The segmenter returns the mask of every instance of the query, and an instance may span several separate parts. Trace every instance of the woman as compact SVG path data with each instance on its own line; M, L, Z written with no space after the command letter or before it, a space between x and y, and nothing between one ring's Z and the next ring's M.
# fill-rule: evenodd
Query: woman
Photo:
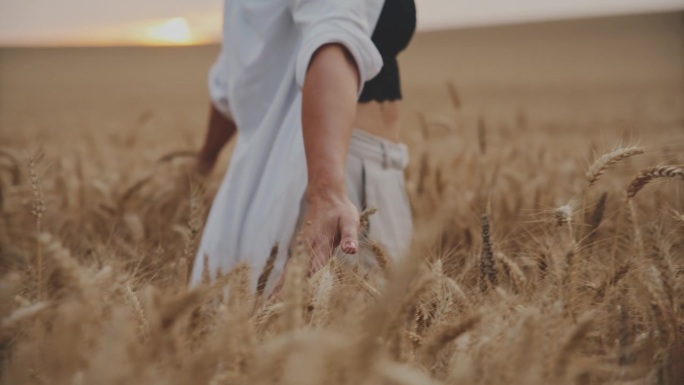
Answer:
M218 271L227 272L241 261L249 261L254 284L274 245L279 246L274 269L265 288L269 292L281 274L296 230L312 252L310 268L313 272L324 265L337 247L345 254L355 254L359 248L359 210L375 206L379 212L370 218L370 237L384 243L393 257L404 252L411 235L411 220L403 178L407 157L405 146L398 143L398 101L401 97L396 56L408 43L415 29L415 5L411 0L227 0L224 4L223 50L210 72L209 84L212 104L207 135L198 159L198 170L205 173L211 170L221 148L235 133L239 133L228 171L216 196L207 221L191 276L191 285L197 284L206 268L213 279Z

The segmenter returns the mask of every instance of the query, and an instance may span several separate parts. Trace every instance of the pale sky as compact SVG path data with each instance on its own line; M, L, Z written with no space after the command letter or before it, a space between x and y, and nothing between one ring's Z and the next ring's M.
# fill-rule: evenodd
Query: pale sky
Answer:
M0 0L0 45L106 45L119 44L196 43L214 41L220 32L222 0ZM453 28L584 17L678 10L684 10L684 0L417 0L419 29L423 30L447 28Z

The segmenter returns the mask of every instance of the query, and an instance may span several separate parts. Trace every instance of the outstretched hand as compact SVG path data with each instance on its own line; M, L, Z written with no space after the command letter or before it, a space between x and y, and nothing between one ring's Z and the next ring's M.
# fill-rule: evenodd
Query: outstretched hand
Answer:
M304 220L296 241L308 251L308 265L307 276L310 277L323 268L332 256L334 249L339 246L344 253L355 254L359 247L358 235L360 225L359 214L357 209L345 193L341 194L307 194L307 209L304 216ZM280 298L280 293L284 285L289 265L289 260L268 298Z
M339 246L344 253L355 254L358 249L359 214L357 209L347 196L346 192L337 193L323 192L309 192L307 196L307 208L299 236L301 240L310 252L309 275L313 274L322 268L330 259L335 248Z

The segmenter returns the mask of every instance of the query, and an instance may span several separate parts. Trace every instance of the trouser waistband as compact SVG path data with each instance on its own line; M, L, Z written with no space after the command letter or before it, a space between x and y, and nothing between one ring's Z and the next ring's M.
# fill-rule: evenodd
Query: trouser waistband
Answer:
M385 168L392 168L402 170L408 165L408 153L406 145L402 143L396 143L358 129L353 130L349 146L349 155L365 160L375 162L381 165Z

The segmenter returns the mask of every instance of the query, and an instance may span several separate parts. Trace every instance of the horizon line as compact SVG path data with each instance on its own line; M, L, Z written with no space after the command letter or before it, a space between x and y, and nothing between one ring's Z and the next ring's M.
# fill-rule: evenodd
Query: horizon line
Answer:
M512 27L530 25L538 25L562 22L572 22L605 19L643 16L676 13L684 13L684 4L682 7L641 12L625 12L621 13L559 16L541 19L537 18L499 19L488 22L476 21L469 23L461 23L454 25L449 25L437 23L428 27L422 25L415 34L435 33L453 31ZM14 43L0 42L0 49L55 49L78 48L90 49L97 48L169 48L198 47L220 45L222 40L218 37L187 43L150 43L129 41L97 43L93 42L51 43L24 43L18 42Z

